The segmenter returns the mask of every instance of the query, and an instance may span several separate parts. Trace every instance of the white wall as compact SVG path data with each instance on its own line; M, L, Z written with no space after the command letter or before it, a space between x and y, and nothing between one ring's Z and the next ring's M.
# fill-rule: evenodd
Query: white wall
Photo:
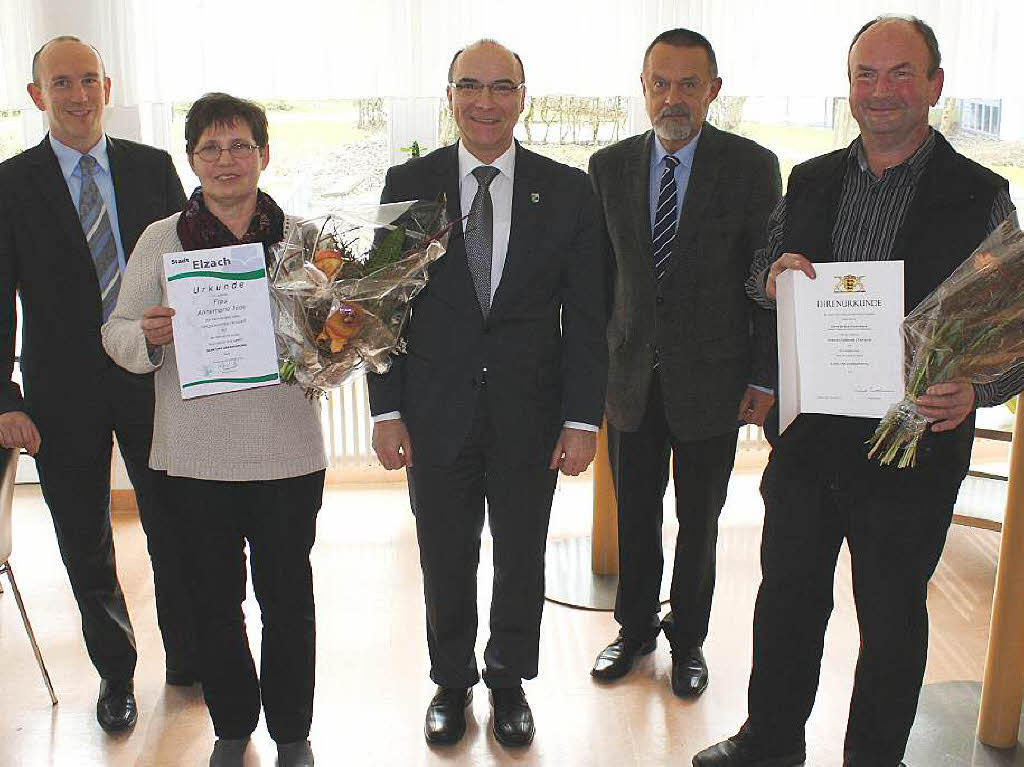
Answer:
M1024 141L1024 97L1017 93L1002 99L1001 133L1000 138L1007 141Z

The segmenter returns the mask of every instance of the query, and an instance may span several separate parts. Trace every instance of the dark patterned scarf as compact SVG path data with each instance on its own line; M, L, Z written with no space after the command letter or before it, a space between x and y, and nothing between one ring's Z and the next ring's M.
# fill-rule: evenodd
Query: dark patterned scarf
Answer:
M185 251L205 249L252 243L262 243L269 264L270 258L268 247L281 241L284 236L284 213L269 195L258 190L256 209L245 235L240 240L205 206L201 187L197 187L179 216L177 224L177 232Z

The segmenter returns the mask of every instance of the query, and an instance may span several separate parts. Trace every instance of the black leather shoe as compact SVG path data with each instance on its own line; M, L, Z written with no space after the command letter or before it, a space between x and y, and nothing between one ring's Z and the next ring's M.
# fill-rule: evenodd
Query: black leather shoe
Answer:
M302 740L289 743L277 744L278 754L277 767L314 767L315 761L309 740Z
M620 678L630 671L636 659L641 656L649 654L654 651L656 644L656 639L652 639L642 642L626 636L620 632L617 638L599 654L591 671L591 676L599 680L608 681Z
M493 708L492 731L497 741L502 745L508 747L520 747L529 745L535 736L535 727L533 717L523 689L519 686L514 688L495 688L490 691L491 701Z
M135 726L138 714L134 691L133 680L110 681L103 679L101 683L96 710L97 720L100 726L107 732L120 732L130 730Z
M466 716L465 711L472 699L472 688L448 688L439 686L427 709L424 725L424 734L428 743L439 745L449 745L458 742L466 731Z
M769 753L760 749L747 737L742 732L696 754L691 762L694 767L798 767L805 763L805 750L802 748L788 752Z
M217 738L209 760L209 767L243 767L245 752L249 743L249 738L234 739Z
M708 685L709 677L707 665L701 647L697 646L683 650L672 650L672 667L671 684L673 692L676 696L690 698L696 697L702 694Z

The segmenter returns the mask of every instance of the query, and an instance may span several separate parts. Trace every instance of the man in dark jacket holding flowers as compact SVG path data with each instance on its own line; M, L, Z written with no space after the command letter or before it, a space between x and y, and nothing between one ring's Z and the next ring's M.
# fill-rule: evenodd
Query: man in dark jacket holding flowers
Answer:
M1024 371L1017 368L990 385L954 382L936 384L917 400L919 411L933 423L918 449L917 466L905 469L883 466L868 458L866 444L878 419L802 414L779 436L776 413L769 435L773 449L761 486L765 507L761 584L754 613L754 647L747 720L738 734L695 755L697 767L786 767L805 763L804 729L816 692L837 556L844 538L850 549L861 642L844 750L844 767L896 767L900 764L914 718L927 655L926 587L942 552L959 486L968 469L976 407L997 404L1024 388ZM906 308L911 309L943 281L1013 209L1005 180L956 153L928 123L929 108L938 101L943 84L938 45L930 26L915 18L879 17L859 30L849 50L850 106L862 134L851 146L794 167L787 193L769 220L768 247L754 260L748 291L762 305L773 308L778 275L795 268L814 278L813 262L904 260Z
M431 679L439 686L424 718L424 736L430 744L454 744L466 733L466 709L480 675L474 651L477 632L477 571L485 511L492 535L494 568L489 637L483 656L483 677L493 703L492 734L504 746L528 746L536 729L521 681L537 676L543 596L545 542L557 472L576 476L592 462L603 411L607 363L603 254L596 200L585 174L528 151L515 143L512 132L525 103L525 75L520 57L494 41L482 40L458 52L450 64L448 98L460 141L389 170L381 200L385 203L446 197L450 221L456 221L445 257L431 266L429 285L413 300L413 314L406 329L407 353L396 358L387 374L368 376L374 448L385 469L406 467L423 573Z

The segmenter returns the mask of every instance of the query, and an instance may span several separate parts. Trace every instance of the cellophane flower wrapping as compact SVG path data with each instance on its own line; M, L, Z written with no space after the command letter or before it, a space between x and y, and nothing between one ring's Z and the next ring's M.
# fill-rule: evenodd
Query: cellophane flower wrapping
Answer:
M275 249L269 289L275 312L275 333L282 381L303 385L311 395L340 386L362 370L383 373L389 369L393 355L404 351L402 332L410 313L411 300L427 285L429 266L446 252L449 228L443 200L355 206L300 222Z
M1024 236L1012 214L942 283L905 317L902 326L905 366L905 394L903 399L888 410L869 442L869 457L877 457L882 464L896 463L901 468L915 465L918 446L928 427L928 420L918 412L914 401L934 384L953 381L980 383L991 382L1024 360Z

